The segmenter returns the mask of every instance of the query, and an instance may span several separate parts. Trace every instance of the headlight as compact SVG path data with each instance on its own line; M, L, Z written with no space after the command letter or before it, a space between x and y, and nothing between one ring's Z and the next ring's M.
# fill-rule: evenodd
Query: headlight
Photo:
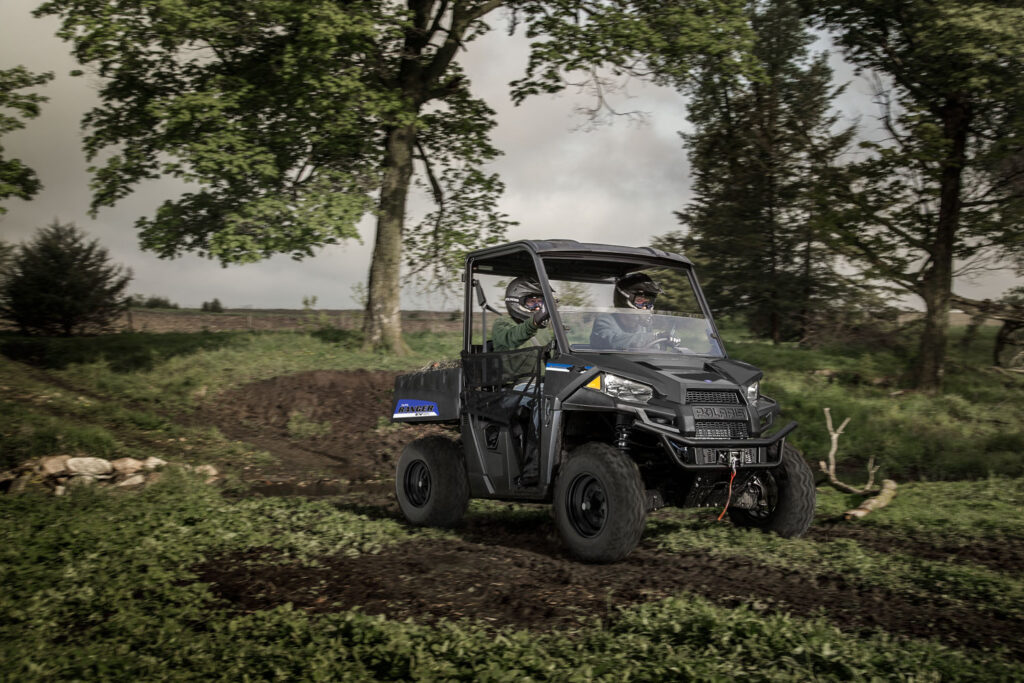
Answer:
M753 403L758 399L759 395L759 382L755 381L746 387L746 396L748 403Z
M637 403L645 404L653 398L653 388L645 384L603 372L601 376L601 391L617 399Z

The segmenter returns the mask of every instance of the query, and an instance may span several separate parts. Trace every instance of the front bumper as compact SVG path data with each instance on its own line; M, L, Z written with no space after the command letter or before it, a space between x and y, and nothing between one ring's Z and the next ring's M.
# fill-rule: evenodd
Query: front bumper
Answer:
M652 422L643 410L637 410L633 427L659 436L666 451L676 464L685 469L720 469L724 467L753 468L773 467L780 463L786 436L799 425L793 420L770 436L744 439L710 439L685 436L673 427Z

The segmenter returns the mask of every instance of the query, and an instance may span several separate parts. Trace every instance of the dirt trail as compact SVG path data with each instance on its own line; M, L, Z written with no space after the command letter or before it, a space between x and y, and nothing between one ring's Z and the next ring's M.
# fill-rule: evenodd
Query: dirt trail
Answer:
M345 610L357 606L367 612L426 620L469 617L496 624L549 630L592 617L615 618L614 609L689 591L726 605L748 604L807 616L826 612L841 629L859 631L880 628L895 634L937 639L962 647L1005 647L1024 660L1024 622L969 609L948 599L919 597L851 583L842 577L768 567L745 558L721 558L700 553L680 554L659 551L650 537L623 562L608 566L582 565L564 555L549 515L542 508L513 522L488 515L472 515L454 540L410 541L374 555L325 557L315 569L284 563L268 549L254 549L196 567L200 580L212 583L215 593L246 611L288 603L312 612ZM337 494L336 504L373 516L399 517L391 483L395 459L407 442L436 428L393 428L380 419L390 408L394 373L362 371L344 373L320 371L275 378L247 386L224 396L201 416L232 436L264 447L280 459L279 464L251 473L262 493ZM932 559L978 562L999 570L1017 570L1024 548L942 547L892 535L878 536L866 528L817 525L809 537L819 543L846 537L879 551L897 551ZM308 422L325 424L323 435L299 440L294 435L296 413Z

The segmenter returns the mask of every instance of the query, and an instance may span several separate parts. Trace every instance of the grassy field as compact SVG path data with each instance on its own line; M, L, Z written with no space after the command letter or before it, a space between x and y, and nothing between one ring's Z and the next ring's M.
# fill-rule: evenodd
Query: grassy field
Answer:
M460 539L459 532L424 531L329 500L238 497L180 472L141 492L79 490L63 499L34 494L0 496L0 680L689 680L1024 680L1024 514L1024 436L1024 380L988 369L983 338L966 355L954 346L947 394L937 399L906 390L902 358L882 352L848 349L812 352L740 340L729 344L730 354L766 369L765 392L782 401L786 417L802 421L795 441L812 459L828 450L821 408L829 406L836 418L853 417L839 451L852 479L871 452L902 486L893 504L857 523L835 521L858 499L819 487L819 514L807 538L789 541L714 523L705 511L664 510L650 516L643 546L647 558L700 558L728 578L748 581L754 597L709 589L681 592L580 617L572 626L530 630L473 619L436 622L390 620L355 610L317 612L289 603L252 611L240 610L198 579L197 566L251 548L273 549L277 563L316 568L334 557L368 557L422 540L442 545ZM180 417L231 388L275 376L312 369L408 369L458 353L456 335L410 334L414 356L402 359L361 352L355 332L136 334L76 340L0 339L0 470L41 454L75 452L111 457L155 454L232 466L273 456ZM470 518L544 529L548 513L541 509L474 502ZM759 576L803 584L820 610L796 610L757 595ZM958 623L978 629L974 643L955 637ZM313 603L332 601L331 592L312 584Z

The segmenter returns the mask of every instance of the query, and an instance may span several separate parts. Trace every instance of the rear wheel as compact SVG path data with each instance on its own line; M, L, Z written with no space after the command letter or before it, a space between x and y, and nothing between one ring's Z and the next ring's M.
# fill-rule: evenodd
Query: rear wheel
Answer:
M396 474L396 494L402 513L411 524L439 527L453 527L461 521L468 505L469 491L462 447L456 442L442 435L432 435L415 440L407 445L399 458Z
M620 560L636 548L643 531L646 514L645 492L638 468L634 462L614 448L606 444L594 442L583 445L574 450L559 473L554 492L554 517L559 533L572 555L586 562L605 563Z
M766 500L766 504L762 509L750 510L730 508L727 513L736 526L757 528L776 533L782 537L793 538L802 536L809 527L813 519L816 503L816 490L811 469L796 449L784 444L781 464L774 468L762 471L755 475Z

